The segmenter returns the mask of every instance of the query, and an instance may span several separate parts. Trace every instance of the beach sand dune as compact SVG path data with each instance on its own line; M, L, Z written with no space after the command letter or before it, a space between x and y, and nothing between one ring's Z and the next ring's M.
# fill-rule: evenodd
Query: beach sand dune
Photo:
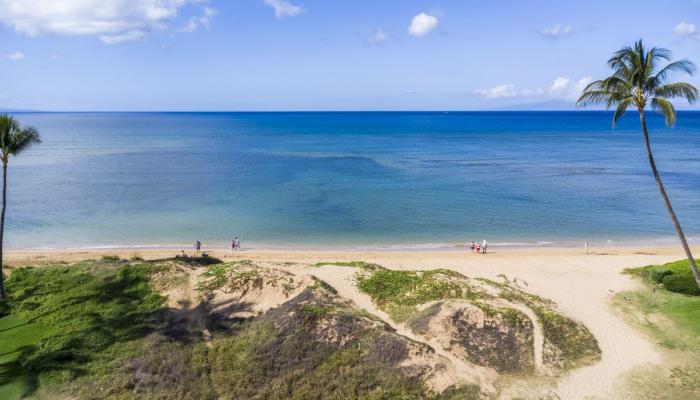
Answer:
M319 262L349 261L360 260L379 264L387 268L421 270L439 268L451 269L472 277L483 277L498 281L514 281L525 290L555 301L561 311L585 324L597 339L602 352L602 360L594 365L572 371L559 380L557 392L561 399L608 398L620 398L613 390L623 375L635 367L661 362L661 354L652 342L624 321L623 317L612 306L612 298L616 292L638 288L639 283L620 273L624 268L645 265L663 263L683 257L681 249L674 247L636 248L617 247L593 250L590 254L584 254L583 249L565 248L525 249L509 249L483 255L452 251L434 252L273 251L243 251L232 255L222 251L213 251L212 255L226 260L249 259L260 264L275 263L301 267ZM125 258L135 255L148 259L169 257L175 255L176 250L116 250L8 251L7 263L17 266L50 261L74 261L98 257L104 254L118 255ZM330 269L325 274L336 272L337 280L330 276L319 277L333 281L333 285L352 297L355 290L341 272ZM373 312L378 312L372 304L362 304L366 299L354 295L359 305Z

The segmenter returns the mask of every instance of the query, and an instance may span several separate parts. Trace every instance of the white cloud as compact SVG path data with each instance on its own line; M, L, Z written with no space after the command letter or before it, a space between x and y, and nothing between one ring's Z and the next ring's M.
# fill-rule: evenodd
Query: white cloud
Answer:
M679 35L684 36L693 36L700 37L698 34L698 30L696 25L683 21L674 27L673 32Z
M409 34L416 37L420 37L425 35L437 27L438 23L438 17L422 12L415 16L414 16L408 29Z
M577 100L583 90L592 80L590 76L585 76L574 83L569 77L557 77L550 87L549 92L552 97L565 99L568 100Z
M526 97L537 96L543 94L544 90L540 88L534 89L524 89L518 90L514 84L502 84L490 88L474 90L474 93L484 97L493 99L500 98L507 98Z
M592 81L591 77L585 76L576 81L568 77L561 76L556 78L547 90L541 88L527 89L519 89L513 84L502 84L490 88L474 90L474 93L490 99L501 99L531 97L540 97L573 101L577 99L585 87Z
M375 30L365 38L365 43L368 45L374 46L383 44L387 40L388 36L383 29L380 28Z
M201 15L191 17L186 25L182 29L182 31L187 32L193 32L201 27L208 29L210 28L210 22L212 18L218 14L218 10L210 7L205 7Z
M572 34L574 31L570 25L565 25L560 23L553 26L544 28L540 32L542 35L554 38L556 37L560 37Z
M97 36L105 43L114 44L140 39L152 32L169 29L168 23L176 17L180 9L187 4L200 3L206 0L0 0L0 21L18 31L34 37L44 35Z
M569 78L563 77L557 77L549 89L550 93L557 93L562 91L569 87L571 81Z
M7 55L6 58L11 61L18 61L24 59L25 57L24 53L17 51Z
M296 16L302 13L304 10L302 7L294 5L286 0L264 0L265 4L273 8L275 13L275 17L279 19Z
M574 89L575 97L578 98L583 90L592 82L592 78L589 76L584 76L574 85Z

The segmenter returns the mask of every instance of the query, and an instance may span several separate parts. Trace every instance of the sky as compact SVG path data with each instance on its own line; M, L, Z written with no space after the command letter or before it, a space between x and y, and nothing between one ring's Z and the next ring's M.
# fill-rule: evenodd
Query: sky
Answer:
M324 110L481 110L543 103L563 106L572 102L585 84L609 74L605 62L614 51L641 38L649 45L672 49L674 58L685 58L700 64L700 0L531 0L384 0L0 0L0 108L58 111L221 111ZM700 87L698 75L681 78Z

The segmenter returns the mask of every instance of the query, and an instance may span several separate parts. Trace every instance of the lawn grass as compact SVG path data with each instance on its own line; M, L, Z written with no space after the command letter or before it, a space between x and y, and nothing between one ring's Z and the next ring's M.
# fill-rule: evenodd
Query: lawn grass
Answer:
M11 314L1 319L0 344L5 379L1 381L6 396L0 396L3 400L17 398L25 392L32 392L43 380L64 381L85 374L84 366L98 353L117 343L143 337L153 329L153 316L165 299L151 291L149 282L150 266L146 264L130 265L116 265L112 259L102 261L87 262L72 266L50 266L35 268L24 268L16 270L7 281Z
M663 348L664 360L662 364L636 370L629 374L628 390L637 398L672 399L693 399L700 398L700 311L700 296L696 296L677 293L661 288L644 272L654 269L656 265L639 268L629 269L627 273L635 273L644 277L645 286L638 290L618 293L615 298L615 303L627 320L637 327ZM674 263L676 268L683 263Z
M663 346L670 349L679 349L696 350L700 342L700 297L680 294L661 289L653 291L648 288L643 290L619 293L616 297L616 304L627 313L637 316L634 321L655 338Z
M19 361L20 357L25 350L39 342L44 337L52 333L52 329L35 323L30 323L13 314L0 319L0 399L14 399L19 398L31 392L36 386L36 378L33 373L23 368Z

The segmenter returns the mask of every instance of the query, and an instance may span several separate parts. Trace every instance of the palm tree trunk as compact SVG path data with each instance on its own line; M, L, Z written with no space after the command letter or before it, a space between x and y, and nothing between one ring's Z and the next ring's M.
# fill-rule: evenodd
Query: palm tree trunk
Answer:
M675 229L680 240L694 276L697 285L700 289L700 272L699 272L694 258L689 247L683 231L676 215L673 209L656 166L652 152L648 133L644 109L640 107L639 113L645 141L645 145L648 157L648 160L658 187L671 218ZM0 228L0 241L2 233Z
M6 297L6 293L4 284L3 267L3 247L4 227L6 207L7 193L7 161L3 159L3 180L2 203L2 210L0 216L0 300L4 300Z

